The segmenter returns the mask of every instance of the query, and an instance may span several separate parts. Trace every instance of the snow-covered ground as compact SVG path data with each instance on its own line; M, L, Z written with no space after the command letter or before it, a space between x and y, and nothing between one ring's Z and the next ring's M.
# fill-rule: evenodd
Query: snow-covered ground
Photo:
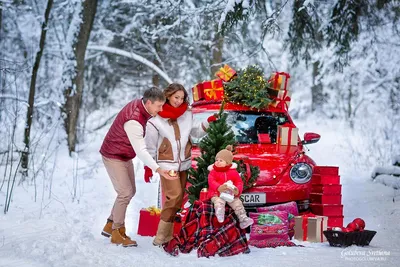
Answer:
M157 184L144 184L142 168L137 169L137 192L128 209L126 224L128 234L138 242L138 248L126 248L112 245L109 240L100 234L114 200L115 193L101 161L98 151L101 141L100 135L88 141L84 151L74 160L68 157L66 151L59 151L51 191L49 198L49 181L38 177L36 185L24 183L15 188L13 199L8 214L0 214L0 266L58 267L87 266L105 267L152 266L324 266L397 266L400 259L400 233L398 224L400 220L400 195L394 189L375 182L370 178L371 169L357 165L346 143L351 142L355 145L357 138L351 136L340 123L316 126L310 119L305 122L297 122L301 135L308 130L320 133L322 137L318 143L309 146L309 153L319 165L339 165L343 192L345 225L358 216L366 221L366 229L376 230L377 234L368 247L335 248L326 243L297 242L305 247L281 247L273 249L260 249L252 247L250 254L221 258L197 258L197 253L181 254L175 258L168 255L158 248L153 246L151 237L136 236L139 209L157 204ZM4 192L0 192L0 207L3 211L5 196ZM76 175L72 172L77 163ZM73 183L77 185L75 191Z

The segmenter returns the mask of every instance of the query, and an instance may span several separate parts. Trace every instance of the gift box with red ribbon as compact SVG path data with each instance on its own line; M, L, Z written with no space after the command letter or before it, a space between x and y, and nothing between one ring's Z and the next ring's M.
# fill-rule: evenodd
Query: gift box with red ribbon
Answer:
M269 86L271 89L278 90L283 90L287 91L288 89L288 80L289 82L290 77L289 73L281 72L277 72L273 73L268 81Z
M298 128L284 125L279 125L278 127L277 142L278 144L288 146L297 146L298 142Z
M217 77L226 82L228 82L236 75L236 71L229 66L229 65L226 64L218 70L215 74Z
M323 231L327 230L328 217L324 216L319 216L312 214L309 214L301 216L295 216L295 229L294 227L295 233L294 238L301 241L318 242L325 242L326 240L325 235L324 237Z
M193 101L205 100L204 91L203 84L201 83L197 83L192 89Z
M290 105L291 99L291 92L286 90L281 90L277 91L277 96L273 98L273 100L269 105L279 109L288 110Z
M223 81L219 79L214 79L214 80L202 82L205 100L222 100L224 95Z
M161 210L155 207L148 207L150 208L142 209L140 210L138 228L137 234L143 236L155 236L157 231L158 226L160 219L160 214Z

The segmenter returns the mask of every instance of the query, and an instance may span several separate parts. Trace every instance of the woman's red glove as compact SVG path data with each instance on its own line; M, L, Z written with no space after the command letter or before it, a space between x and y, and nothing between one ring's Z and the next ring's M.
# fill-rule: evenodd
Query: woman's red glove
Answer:
M153 172L149 167L145 166L144 167L144 179L146 183L150 183L150 179L153 177Z
M208 117L207 122L210 123L216 121L218 119L216 115L214 114L215 115L210 115L212 116Z

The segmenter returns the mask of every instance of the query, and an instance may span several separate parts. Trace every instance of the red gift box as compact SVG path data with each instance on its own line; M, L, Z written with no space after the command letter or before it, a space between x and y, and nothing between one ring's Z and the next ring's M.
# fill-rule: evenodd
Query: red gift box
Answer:
M328 219L328 227L343 227L343 222L344 216L329 216Z
M259 143L268 144L272 143L271 142L271 139L269 134L258 134L258 139Z
M311 192L314 193L320 193L328 195L340 195L341 193L341 189L342 185L338 184L312 184L312 188Z
M157 231L158 226L160 219L160 214L159 209L153 207L146 209L140 209L138 228L137 234L143 236L155 236Z
M313 170L314 173L316 174L333 175L339 175L339 167L331 166L315 166Z
M215 74L217 77L226 82L228 82L236 75L236 71L229 66L229 65L226 64L218 70Z
M322 204L341 204L341 199L342 195L327 195L316 193L311 193L310 195L310 199L311 203Z
M340 176L336 175L330 175L314 174L312 177L312 184L321 184L325 185L330 184L340 184Z
M215 80L207 81L203 82L203 88L205 99L206 100L222 100L223 98L224 93L223 84L222 80L218 79L213 79Z
M310 205L312 213L320 215L329 216L342 216L343 214L343 205L327 205L311 203Z
M203 84L201 83L197 83L192 89L193 101L205 100L204 91Z

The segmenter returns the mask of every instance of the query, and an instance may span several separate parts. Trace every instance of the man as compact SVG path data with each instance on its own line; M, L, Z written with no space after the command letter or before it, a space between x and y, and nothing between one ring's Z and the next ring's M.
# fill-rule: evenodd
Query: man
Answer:
M162 107L165 102L165 97L163 92L155 86L145 91L142 99L136 99L127 104L117 115L103 142L100 152L106 169L114 188L117 193L117 197L106 224L101 234L107 237L111 237L111 242L115 244L121 244L125 247L137 246L136 241L132 240L126 234L126 230L124 224L127 206L135 194L136 190L134 173L132 159L137 156L144 164L164 177L168 179L176 179L168 174L168 170L161 169L148 152L146 148L144 139L146 126L147 121L152 117L156 116L158 112L162 111Z

